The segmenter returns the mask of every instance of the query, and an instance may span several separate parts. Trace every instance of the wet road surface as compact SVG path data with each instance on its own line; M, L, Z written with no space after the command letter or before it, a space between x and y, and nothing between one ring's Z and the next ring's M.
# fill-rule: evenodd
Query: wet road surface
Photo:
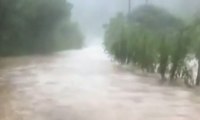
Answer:
M187 90L175 87L160 86L150 82L153 78L134 75L118 65L114 64L104 53L101 47L89 47L82 50L76 50L52 55L44 56L9 58L1 60L0 79L0 120L200 120L200 97Z

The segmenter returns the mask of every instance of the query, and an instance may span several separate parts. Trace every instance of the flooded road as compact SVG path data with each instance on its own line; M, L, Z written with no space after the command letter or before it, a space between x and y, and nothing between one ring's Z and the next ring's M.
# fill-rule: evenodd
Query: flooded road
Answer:
M120 66L115 64L106 56L101 48L102 47L89 47L82 50L77 50L46 56L24 57L3 59L1 62L2 66L0 70L0 120L200 120L200 97L189 91L177 87L160 86L150 82L152 78L134 75Z

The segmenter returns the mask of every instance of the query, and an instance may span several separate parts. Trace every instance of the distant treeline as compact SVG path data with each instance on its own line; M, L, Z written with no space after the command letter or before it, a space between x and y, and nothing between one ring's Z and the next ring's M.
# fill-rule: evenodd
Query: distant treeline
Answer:
M160 73L162 80L168 80L172 82L178 79L183 80L186 85L200 85L200 24L200 20L198 17L193 21L189 24L171 14L166 10L153 5L142 5L130 13L128 16L120 13L109 21L111 22L106 26L105 41L105 46L107 51L117 60L123 64L133 64L138 67L145 71L153 73ZM198 61L199 65L197 77L193 81L193 73L192 68L188 67L189 62L195 59Z
M80 48L83 42L83 37L81 33L77 24L71 21L71 13L72 5L65 0L0 0L0 56L19 55L28 54L47 53L55 51L62 50L70 48Z

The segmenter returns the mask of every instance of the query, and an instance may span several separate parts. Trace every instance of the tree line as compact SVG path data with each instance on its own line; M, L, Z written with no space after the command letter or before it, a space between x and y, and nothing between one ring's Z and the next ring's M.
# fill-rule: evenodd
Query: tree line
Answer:
M123 64L132 64L138 67L144 71L152 73L159 73L163 82L169 80L170 82L174 82L178 80L183 80L185 84L189 86L194 85L200 85L200 25L200 21L199 17L196 17L195 20L189 23L171 14L166 10L150 4L145 4L147 5L142 5L127 15L120 13L111 19L109 23L106 27L105 40L104 42L106 50L118 61ZM196 59L198 63L197 77L192 82L193 76L193 72L188 65L189 61Z
M83 40L83 36L77 24L71 20L71 13L72 5L65 0L15 0L17 1L9 0L0 0L0 56L20 55L29 54L47 53L70 48L78 48L82 46Z

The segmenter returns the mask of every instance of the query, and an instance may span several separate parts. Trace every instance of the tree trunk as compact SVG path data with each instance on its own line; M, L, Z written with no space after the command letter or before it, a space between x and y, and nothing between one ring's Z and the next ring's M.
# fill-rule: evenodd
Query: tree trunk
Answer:
M200 59L198 59L198 69L196 81L196 85L199 86L200 84Z
M170 72L170 81L173 82L174 82L175 78L176 71L178 66L178 62L174 63Z

